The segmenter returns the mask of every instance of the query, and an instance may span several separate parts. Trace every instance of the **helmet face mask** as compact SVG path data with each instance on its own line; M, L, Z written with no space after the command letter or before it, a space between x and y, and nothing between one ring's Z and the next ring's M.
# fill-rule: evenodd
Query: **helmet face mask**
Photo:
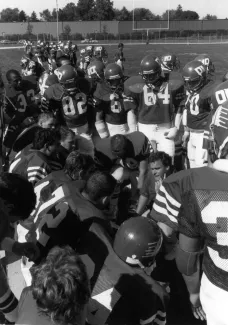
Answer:
M147 55L149 56L144 57L140 64L141 72L142 77L148 87L152 88L156 86L160 82L162 73L160 64L157 62L157 58L151 55Z
M215 67L213 63L212 62L211 58L207 55L202 54L198 56L195 59L195 60L200 62L203 63L206 68L207 73L211 75L215 72Z
M105 64L107 64L108 60L108 54L106 50L103 46L97 46L94 48L93 55L94 57Z
M183 76L186 88L190 93L194 93L202 89L206 83L207 81L206 67L200 62L198 61L192 61L188 63L187 63L183 69Z
M174 70L179 70L180 68L180 62L176 55L172 54L166 54L168 55L163 55L161 58L161 63L164 69L165 70L170 72Z
M76 82L77 78L77 73L75 69L72 66L68 65L64 65L54 71L55 74L57 75L59 82L64 88L67 92L68 94L72 96L76 94L77 92L78 91Z
M124 75L123 74L121 67L115 63L111 63L107 65L104 72L104 76L106 81L112 92L121 91L123 90Z

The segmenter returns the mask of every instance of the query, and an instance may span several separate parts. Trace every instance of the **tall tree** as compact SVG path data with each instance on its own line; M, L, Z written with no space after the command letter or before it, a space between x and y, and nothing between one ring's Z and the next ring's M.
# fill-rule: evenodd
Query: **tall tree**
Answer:
M188 10L187 11L183 11L182 16L181 14L181 19L184 20L198 20L199 18L199 16L197 12Z
M94 9L95 11L95 1L93 0L78 0L77 7L77 13L79 16L81 20L92 20L94 18L95 14Z
M79 18L78 9L76 5L74 4L76 3L71 2L69 3L63 8L62 7L62 12L64 16L64 20L69 21L73 21L78 19Z
M52 16L50 11L48 10L50 9L47 9L43 10L41 13L40 11L40 16L43 21L52 21Z
M177 20L182 19L183 9L181 5L179 4L177 7L175 15L175 19Z
M127 10L125 6L120 10L120 19L118 20L129 20L131 19L131 15L130 11Z
M12 9L10 8L6 8L1 11L1 20L4 22L9 22L18 21L19 11L19 9L17 8Z
M216 17L218 16L214 15L207 14L206 16L201 19L206 20L215 20L218 18Z
M18 15L18 21L22 22L25 21L26 21L27 17L24 11L22 10L21 10Z
M168 16L170 20L175 20L176 14L176 10L174 9L169 9L171 10L166 10L162 15L162 19L164 20L168 20Z
M113 6L113 2L109 0L96 0L95 5L95 16L94 18L98 20L113 20L113 19L115 16L115 14Z
M134 19L137 20L151 20L155 18L155 16L149 9L141 8L135 8L134 13Z
M30 21L36 22L39 21L37 17L37 15L35 11L34 10L31 14L30 19Z

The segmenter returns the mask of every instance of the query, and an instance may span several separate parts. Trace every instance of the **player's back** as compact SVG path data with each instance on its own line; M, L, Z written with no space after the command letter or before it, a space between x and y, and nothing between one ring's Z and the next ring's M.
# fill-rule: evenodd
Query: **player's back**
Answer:
M112 240L100 224L93 223L90 229L81 244L83 256L83 260L86 266L89 275L91 286L91 298L88 305L88 309L87 320L88 324L101 325L105 324L110 325L137 325L144 322L150 324L149 319L153 318L159 320L165 322L166 315L163 302L156 293L157 284L139 268L130 266L121 260L114 252L112 246Z

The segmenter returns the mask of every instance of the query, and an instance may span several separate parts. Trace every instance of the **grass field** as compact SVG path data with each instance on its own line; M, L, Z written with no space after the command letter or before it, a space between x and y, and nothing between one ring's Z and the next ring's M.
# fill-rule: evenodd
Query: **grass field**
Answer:
M208 54L211 57L216 69L216 76L221 77L228 69L228 44L199 44L195 45L191 44L189 45L183 44L171 44L173 45L166 44L162 45L154 44L145 45L145 44L134 45L126 44L124 48L124 54L126 59L125 66L125 74L130 75L138 74L140 62L143 57L148 54L152 54L160 56L165 53L170 52L176 54L179 58L181 62L181 68L188 62L194 59L198 55L204 53ZM22 56L24 52L23 49L16 49L4 50L0 48L0 68L4 76L8 69L20 69L19 63ZM114 54L117 50L117 45L105 45L109 55L109 62L113 61Z
M181 62L181 68L188 62L194 59L198 55L204 53L210 55L215 66L217 79L222 77L228 70L228 44L213 44L205 45L207 44L187 45L185 44L181 45L177 44L167 45L161 45L153 44L147 45L143 44L137 45L130 45L126 44L124 49L125 59L126 57L125 70L126 75L133 75L138 74L141 59L147 54L151 54L159 56L166 53L175 53L179 58ZM188 299L186 297L186 300L178 303L175 309L171 306L168 314L170 315L168 323L170 325L189 325L204 324L206 323L195 320L191 314L190 310L187 303ZM0 50L0 67L4 77L7 69L16 69L20 70L19 62L24 52L23 49ZM106 48L108 50L109 58L109 62L113 61L114 54L117 49L117 45L107 45ZM20 266L18 263L12 273L13 274L20 272L19 270Z

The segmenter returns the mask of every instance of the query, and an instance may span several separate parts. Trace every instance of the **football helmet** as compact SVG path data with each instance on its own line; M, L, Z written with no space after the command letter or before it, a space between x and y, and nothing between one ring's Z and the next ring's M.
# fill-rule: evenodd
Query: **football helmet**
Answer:
M119 43L118 46L119 50L121 47L123 49L124 48L124 44L123 43Z
M107 63L108 59L108 55L107 51L104 46L97 46L94 48L93 55L96 59L101 61L105 64Z
M202 62L206 67L207 71L207 73L212 74L215 72L215 68L213 63L212 62L211 58L207 55L206 54L202 54L198 56L193 60L198 61Z
M201 63L203 62L193 60L185 65L183 69L183 76L186 88L191 93L197 92L201 89L203 88L207 81L207 74L205 65Z
M77 90L76 82L77 80L77 72L73 66L69 65L63 65L55 70L54 72L57 76L59 83L62 84L65 89L69 94L69 95L73 95L76 94Z
M224 148L228 141L228 100L227 100L218 107L212 117L212 120L210 126L211 131L212 135L212 139L214 147L214 151L217 158L223 158L222 152Z
M41 76L38 81L41 95L43 95L46 89L50 88L48 87L59 82L58 79L57 75L55 74L53 74L51 75L46 72L44 72Z
M158 83L160 81L162 72L161 67L158 61L157 62L157 58L152 55L147 55L147 56L143 58L140 64L141 74L147 86L152 87L156 86Z
M162 243L162 234L160 229L156 223L152 220L141 216L137 216L129 219L122 223L119 228L117 232L114 240L114 244L113 248L118 257L128 264L133 265L138 265L142 268L151 266L155 262L155 258L161 247Z
M104 79L104 74L105 66L103 62L99 61L93 61L88 67L87 69L88 77L98 82Z
M90 45L86 46L85 50L86 54L90 56L90 58L92 58L94 49L94 46L93 45Z
M80 52L80 57L84 57L86 52L86 50L85 49L81 49Z
M170 72L174 70L179 70L180 68L180 62L176 55L169 53L162 56L161 57L160 61L162 69L165 72Z
M121 90L123 86L124 78L123 72L121 68L118 64L114 63L111 63L107 65L104 71L104 77L107 83L112 91L115 92L118 90Z

